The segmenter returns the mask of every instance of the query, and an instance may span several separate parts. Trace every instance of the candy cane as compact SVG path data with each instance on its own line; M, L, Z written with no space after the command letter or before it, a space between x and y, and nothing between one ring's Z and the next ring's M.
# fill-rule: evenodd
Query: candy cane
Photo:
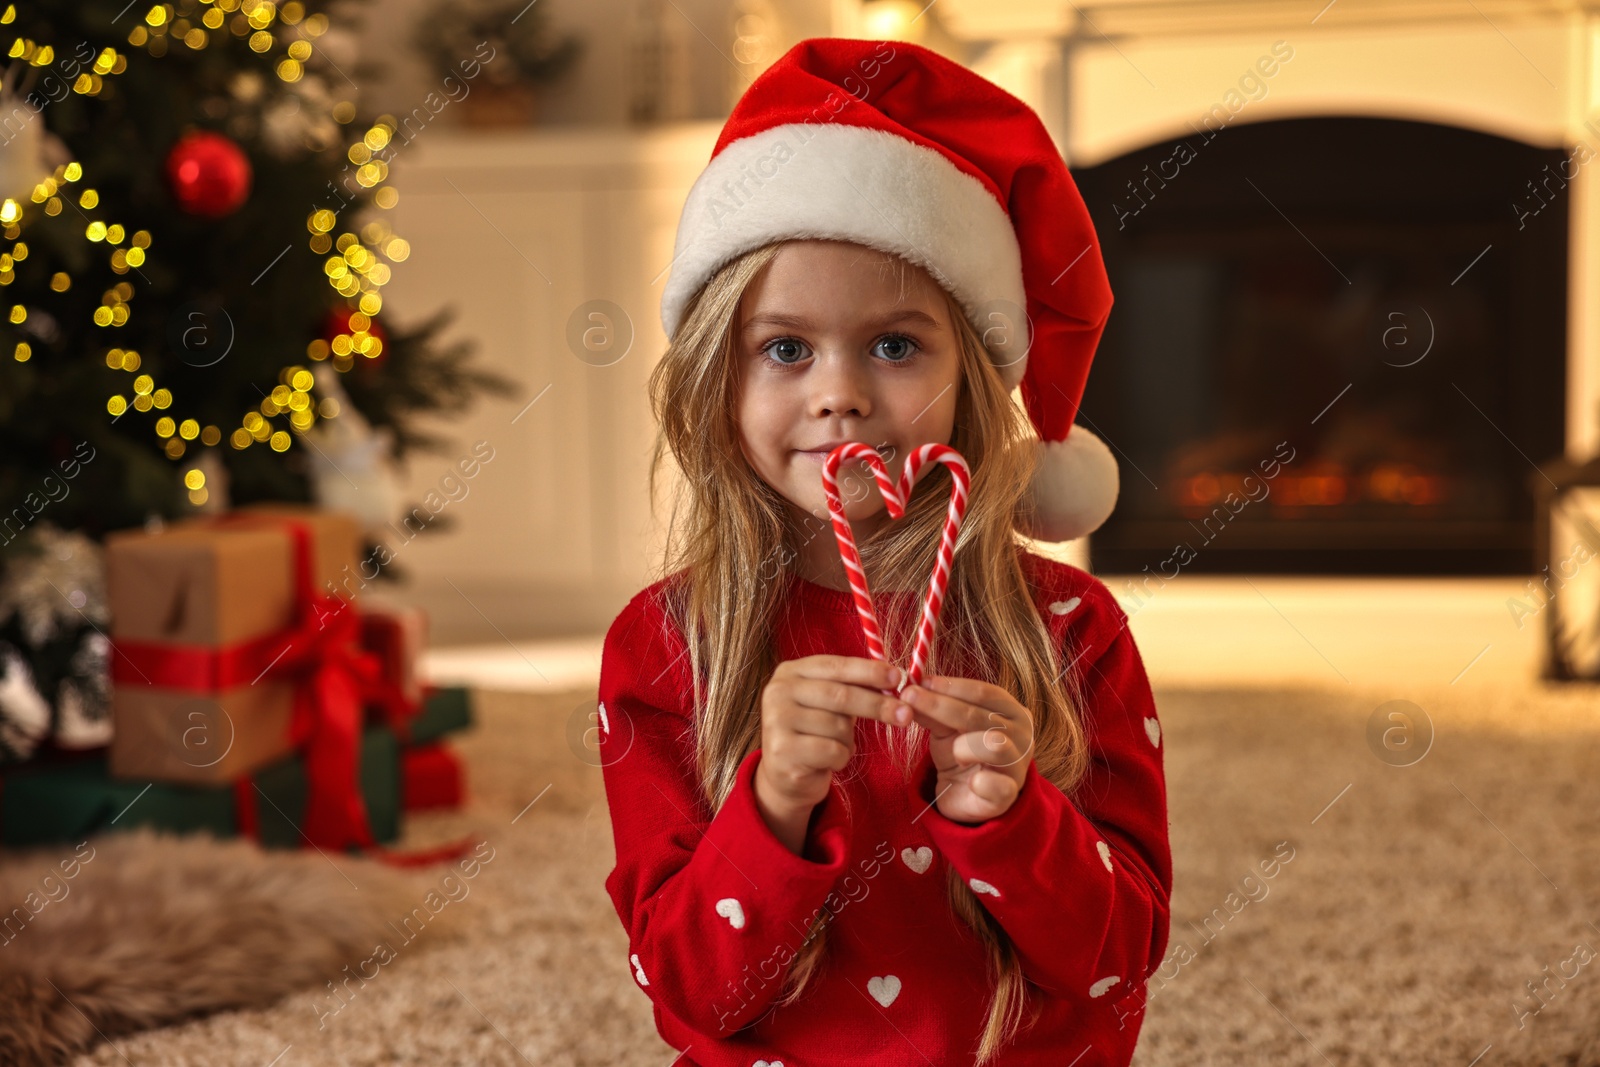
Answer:
M952 488L945 526L923 607L911 663L900 688L921 682L950 576L954 548L967 505L970 475L966 461L954 448L938 443L923 444L908 456L898 486L892 482L880 456L875 450L857 441L838 446L826 458L823 467L823 484L836 536L861 621L870 657L887 661L867 581L837 489L837 468L844 460L861 459L871 468L892 519L904 517L914 485L923 468L930 462L943 463L951 472Z

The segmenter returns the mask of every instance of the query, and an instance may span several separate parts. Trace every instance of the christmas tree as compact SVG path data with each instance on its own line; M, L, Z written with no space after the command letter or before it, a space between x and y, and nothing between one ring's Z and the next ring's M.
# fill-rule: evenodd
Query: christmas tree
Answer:
M333 24L321 3L222 0L148 4L145 0L37 0L5 6L0 26L9 61L0 95L0 294L0 543L45 513L55 525L95 533L205 506L225 470L231 502L310 499L319 423L354 413L391 438L395 458L435 442L415 428L416 415L460 411L482 390L505 391L510 383L472 367L470 343L442 346L436 337L453 312L447 308L414 330L385 329L383 287L410 249L384 216L400 195L388 182L396 125L392 116L363 117L359 89L380 68L355 60L351 28Z
M79 719L103 717L106 617L94 581L94 538L119 527L262 500L314 501L317 473L338 465L333 442L375 442L394 460L441 443L418 428L417 416L458 413L484 392L508 393L512 384L473 365L473 345L438 341L452 308L406 330L387 324L382 289L410 249L386 218L400 196L388 179L398 126L393 116L365 114L358 89L381 69L358 59L351 25L330 20L327 3L260 0L31 0L0 11L0 44L8 56L0 90L0 551L0 761L27 753L6 723L37 739L44 707L77 701Z

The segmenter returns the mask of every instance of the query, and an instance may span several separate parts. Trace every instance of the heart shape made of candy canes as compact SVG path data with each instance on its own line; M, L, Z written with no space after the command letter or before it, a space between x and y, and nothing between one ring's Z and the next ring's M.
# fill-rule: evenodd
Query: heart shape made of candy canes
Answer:
M860 459L871 469L892 519L904 517L917 476L930 462L942 463L950 470L952 483L949 509L916 636L912 658L900 688L920 683L947 588L954 548L967 505L970 474L965 458L947 444L931 443L920 446L908 455L898 484L893 482L879 453L862 442L850 442L834 448L824 460L822 479L836 536L854 596L870 656L882 661L887 660L867 580L838 492L837 471L841 462Z

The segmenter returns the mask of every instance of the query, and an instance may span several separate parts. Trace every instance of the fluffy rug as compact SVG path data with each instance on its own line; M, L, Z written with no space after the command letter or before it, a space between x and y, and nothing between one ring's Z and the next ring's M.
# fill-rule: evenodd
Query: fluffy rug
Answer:
M1600 701L1594 689L1532 686L1509 690L1462 687L1222 691L1160 690L1175 859L1173 951L1152 996L1135 1067L1406 1064L1410 1067L1600 1067L1600 855ZM253 858L241 851L173 881L169 899L245 899L300 912L256 920L273 933L255 938L232 921L170 934L193 947L196 967L210 951L231 962L251 994L287 993L270 1006L224 1011L99 1043L77 1063L281 1067L316 1064L549 1065L669 1064L674 1054L654 1033L649 1002L628 976L625 938L602 888L613 857L600 773L575 756L569 740L593 693L537 697L485 693L478 728L459 742L472 771L474 798L467 812L411 820L406 845L422 846L471 831L492 843L494 856L451 909L459 937L425 935L333 1010L326 985L366 942L351 935L296 978L279 972L319 937L334 945L340 930L315 918L340 889L316 855L263 893ZM1415 702L1434 730L1426 755L1407 767L1370 740L1373 711L1396 697ZM129 945L149 950L161 939L96 919L97 935L74 942L89 976L133 986L110 972L147 965ZM56 916L64 926L88 899L86 878L108 854L101 848ZM6 891L14 894L46 867L29 867ZM26 1000L34 1013L64 1010L35 997ZM1280 857L1271 879L1260 864Z
M168 835L144 829L103 836L78 845L7 853L0 865L0 900L10 904L0 942L0 1064L54 1064L96 1043L211 1011L267 1006L289 993L343 978L343 969L366 960L380 940L397 940L388 923L403 918L415 897L407 878L368 863L305 853L265 853L245 842Z

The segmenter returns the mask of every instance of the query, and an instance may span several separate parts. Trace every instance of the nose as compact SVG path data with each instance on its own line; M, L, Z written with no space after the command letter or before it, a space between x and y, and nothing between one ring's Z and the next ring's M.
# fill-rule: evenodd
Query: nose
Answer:
M815 416L852 416L864 418L872 414L872 401L870 375L851 354L832 350L818 353L808 383L811 388L810 405Z

